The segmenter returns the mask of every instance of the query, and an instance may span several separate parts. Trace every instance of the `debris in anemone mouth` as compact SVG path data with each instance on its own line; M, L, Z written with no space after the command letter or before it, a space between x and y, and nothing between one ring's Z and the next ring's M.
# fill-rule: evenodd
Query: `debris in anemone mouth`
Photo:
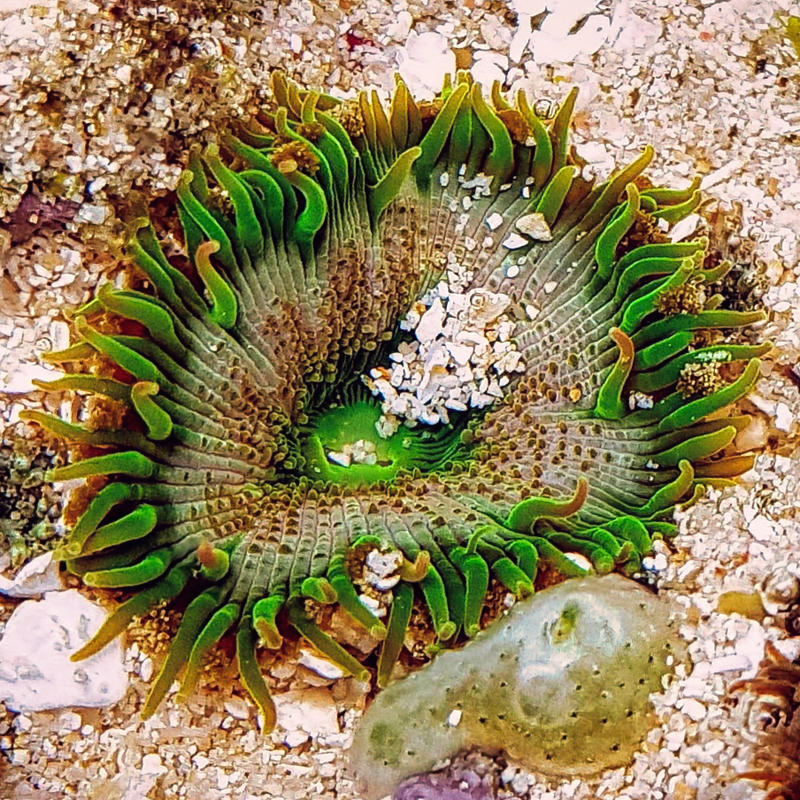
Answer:
M518 597L533 592L540 563L566 576L592 571L636 573L654 538L672 536L672 508L698 498L705 485L723 485L750 467L754 456L729 450L746 417L717 415L749 392L769 345L739 344L735 332L765 318L760 311L728 310L724 298L695 288L720 282L729 264L704 265L708 240L669 242L656 232L690 214L701 202L696 183L684 190L648 187L641 178L652 149L596 187L580 176L567 141L574 91L551 121L538 117L522 93L511 103L495 88L489 102L464 73L422 112L400 79L388 109L370 92L341 112L339 102L274 76L272 109L260 114L261 125L191 154L176 194L186 253L166 255L148 218L129 221L128 254L148 283L143 291L102 286L93 299L72 314L76 343L46 358L71 372L41 388L109 399L117 409L99 424L82 425L36 410L25 417L76 444L74 463L52 471L51 480L85 479L84 507L68 509L75 522L56 556L87 585L131 591L75 659L97 652L138 617L181 596L183 618L142 711L150 716L179 676L181 699L191 692L206 657L224 635L233 634L241 680L263 714L266 730L274 726L274 706L258 664L258 648L279 648L289 626L348 674L365 681L370 671L315 622L308 605L334 603L383 643L376 666L378 685L387 685L418 595L440 644L477 633L490 579ZM422 426L387 416L360 378L386 368L409 341L401 323L419 303L425 316L445 282L448 292L485 300L469 313L491 310L481 329L519 355L502 391ZM387 618L381 619L363 601L350 570L353 552L403 555ZM676 387L688 364L725 360L725 372L707 392L688 397ZM697 347L698 334L711 331L714 343Z
M516 372L524 372L524 364L511 338L515 325L504 313L512 299L507 295L474 288L466 293L456 291L444 280L414 305L400 324L401 329L414 331L415 341L400 343L397 351L390 354L390 367L380 366L370 370L370 375L361 377L374 396L382 396L382 414L376 425L380 434L387 437L396 430L398 417L411 428L419 422L429 425L450 422L449 413L485 408L504 396L502 392Z

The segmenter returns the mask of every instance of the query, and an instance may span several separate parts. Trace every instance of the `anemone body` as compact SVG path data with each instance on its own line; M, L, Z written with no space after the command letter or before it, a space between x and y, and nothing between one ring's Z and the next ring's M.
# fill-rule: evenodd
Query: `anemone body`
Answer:
M274 718L269 692L257 666L256 647L279 647L287 624L353 675L365 679L368 670L313 622L313 604L337 602L358 623L383 640L377 680L384 685L399 651L415 596L425 604L440 642L477 633L485 592L493 579L519 596L532 592L540 562L571 576L585 572L563 553L581 553L597 572L636 570L655 537L670 536L672 507L749 468L748 456L719 457L744 422L718 414L749 390L766 346L737 345L734 332L759 320L761 314L729 310L708 290L726 270L705 265L706 240L672 243L658 229L690 213L701 200L695 184L682 191L651 187L642 178L651 150L598 186L584 179L567 142L574 92L551 121L538 118L521 94L512 105L495 90L489 102L466 75L445 86L436 103L419 106L400 81L388 109L372 93L346 105L275 77L272 103L251 129L191 157L176 194L184 255L161 243L147 218L131 222L128 251L144 283L142 291L105 286L74 315L75 345L48 358L74 371L49 387L107 398L118 410L115 423L80 426L34 411L29 418L79 444L81 458L54 472L53 479L86 478L89 501L57 555L89 586L128 588L133 592L76 658L91 654L124 629L131 618L179 596L188 603L178 633L144 710L151 714L175 677L182 675L182 696L190 691L205 655L224 634L233 633L241 679L271 725ZM376 440L377 463L341 466L325 455L351 438L371 438L377 407L363 388L360 376L385 360L398 341L398 323L413 301L436 285L453 261L471 276L468 286L508 295L523 369L494 406L430 429L403 427L390 440ZM358 556L373 551L403 555L386 621L359 600ZM727 375L690 394L675 387L690 364L721 363ZM549 235L524 235L532 220Z

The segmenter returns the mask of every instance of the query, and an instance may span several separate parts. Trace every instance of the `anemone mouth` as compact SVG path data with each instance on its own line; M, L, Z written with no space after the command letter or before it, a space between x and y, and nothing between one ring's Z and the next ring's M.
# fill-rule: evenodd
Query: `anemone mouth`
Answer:
M583 179L567 141L574 91L551 121L539 119L522 93L511 104L495 87L489 101L465 73L422 110L400 80L388 109L372 94L346 104L273 77L274 106L244 131L202 151L193 148L176 194L185 258L168 258L151 221L140 217L129 224L128 252L143 289L104 287L72 316L76 344L47 358L77 370L41 388L92 396L96 411L85 425L34 410L25 417L80 445L79 457L50 476L55 480L87 479L68 538L56 554L88 585L133 590L75 658L95 653L139 614L179 596L189 604L143 710L150 715L179 676L182 698L191 691L208 650L232 630L241 679L271 727L275 713L256 659L259 647L279 648L287 624L351 675L368 679L368 670L314 621L314 605L336 603L359 625L384 641L376 667L379 686L389 682L415 602L426 609L439 642L477 633L490 580L519 598L533 591L540 562L567 576L618 569L633 575L656 538L673 536L672 510L748 469L754 457L729 448L747 418L719 415L749 391L768 345L741 343L735 332L763 319L761 313L730 310L716 288L730 265L707 260L707 239L674 242L661 231L699 207L698 182L680 190L652 186L643 177L652 149L598 185ZM398 323L411 313L418 384L375 380L368 394L359 377L381 367L399 342ZM423 404L423 411L379 432L382 414Z
M345 405L331 405L326 409L312 415L308 428L302 434L305 475L313 480L355 487L391 481L401 472L411 473L415 470L422 474L434 471L444 471L456 461L463 462L467 457L467 450L461 438L463 424L438 426L434 429L416 427L411 429L402 423L393 433L381 435L380 427L381 411L380 404L366 399L360 399Z

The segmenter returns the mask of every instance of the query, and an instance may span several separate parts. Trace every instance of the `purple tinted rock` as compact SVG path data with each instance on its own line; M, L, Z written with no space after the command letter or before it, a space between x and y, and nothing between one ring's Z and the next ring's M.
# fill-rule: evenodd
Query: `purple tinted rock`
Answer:
M10 236L12 246L24 242L40 230L58 228L74 218L80 206L78 203L59 198L46 198L32 188L22 198L18 207L8 217L3 223L7 229Z
M495 794L490 775L481 775L469 768L452 767L442 771L415 776L403 782L393 794L393 800L494 800Z

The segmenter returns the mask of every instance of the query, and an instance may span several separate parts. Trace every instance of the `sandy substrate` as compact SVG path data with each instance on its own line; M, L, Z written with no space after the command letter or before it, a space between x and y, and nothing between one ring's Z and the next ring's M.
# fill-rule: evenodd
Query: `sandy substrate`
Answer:
M758 747L759 709L726 696L731 682L754 675L768 638L792 659L800 656L800 639L789 637L779 617L756 613L760 620L718 610L721 595L728 611L760 589L768 599L798 574L800 457L797 447L800 393L786 371L800 359L800 180L800 59L783 31L790 0L713 2L668 0L585 3L591 16L575 34L569 15L544 14L536 1L500 2L266 2L257 8L233 1L150 4L139 1L101 5L81 0L0 0L0 218L0 369L0 410L8 441L27 434L16 418L21 407L42 403L30 379L54 376L37 363L38 352L67 344L67 329L59 311L86 299L102 277L112 276L122 237L114 212L140 192L152 201L175 185L189 141L203 141L249 111L264 93L270 68L281 68L301 83L344 96L366 85L389 90L397 67L419 94L436 88L445 69L472 67L477 79L525 89L541 102L557 102L573 84L581 87L574 129L580 152L604 177L615 160L631 159L649 141L658 148L651 178L683 186L697 172L718 208L741 220L740 231L724 233L733 258L762 277L770 318L758 335L775 343L747 409L758 419L749 440L768 449L737 487L710 495L679 517L681 536L646 561L647 570L663 591L687 609L685 636L692 660L655 702L659 721L630 767L612 771L593 783L545 781L498 760L482 763L499 784L499 797L557 800L592 798L759 799L759 786L735 779L759 756L778 765L777 756ZM145 724L136 715L153 674L154 634L161 624L133 632L123 658L131 680L121 701L102 709L73 708L16 714L0 711L0 796L13 800L73 797L100 800L146 798L358 798L344 772L347 744L366 699L365 686L321 676L314 660L275 662L270 671L280 709L279 729L265 738L257 732L255 712L225 666L185 708L170 701ZM10 553L0 554L0 568L12 575ZM19 601L3 601L3 621Z

